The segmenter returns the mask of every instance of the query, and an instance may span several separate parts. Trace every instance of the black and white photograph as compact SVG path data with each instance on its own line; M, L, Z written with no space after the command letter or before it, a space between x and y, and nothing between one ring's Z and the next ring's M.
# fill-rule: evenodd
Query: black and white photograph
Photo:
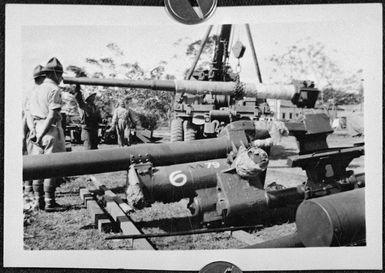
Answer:
M382 4L265 5L221 7L214 1L166 1L163 7L43 4L6 4L5 45L4 233L4 266L14 267L89 268L115 268L161 270L191 270L205 272L235 272L262 270L382 269L382 78ZM221 261L214 271L207 265Z

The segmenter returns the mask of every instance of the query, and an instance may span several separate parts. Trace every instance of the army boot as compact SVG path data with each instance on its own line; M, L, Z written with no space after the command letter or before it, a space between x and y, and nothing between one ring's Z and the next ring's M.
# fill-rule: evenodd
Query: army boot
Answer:
M47 212L57 212L64 211L68 209L68 207L60 205L61 204L56 203L55 198L55 193L56 187L51 185L53 184L51 181L51 184L45 184L44 187L45 205L44 210Z
M45 199L44 197L45 205L44 210L47 212L59 212L64 211L68 209L68 207L60 205L61 204L56 203L55 198L55 193L53 192L45 192Z
M60 212L68 210L68 207L60 205L61 204L55 203L57 202L53 199L47 201L47 199L45 199L45 206L44 210L47 212Z

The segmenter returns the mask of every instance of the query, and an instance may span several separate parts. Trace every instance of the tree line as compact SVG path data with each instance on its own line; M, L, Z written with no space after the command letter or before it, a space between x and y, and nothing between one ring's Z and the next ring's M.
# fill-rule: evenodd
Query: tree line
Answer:
M309 38L298 41L295 45L288 46L281 54L274 54L267 59L273 69L267 72L270 83L288 83L298 79L312 79L321 91L320 104L332 103L336 105L351 104L360 104L363 100L362 69L350 74L342 70L334 60L328 56L325 46L320 42L315 42ZM173 98L173 94L169 92L148 90L149 89L103 87L89 86L85 88L91 89L99 94L96 103L99 107L103 118L108 120L117 104L118 100L127 96L135 97L136 103L134 109L138 114L144 128L154 130L161 124L167 122L171 117ZM150 71L145 71L138 62L130 63L125 61L125 53L116 43L106 45L109 55L98 59L90 57L86 59L87 67L81 67L74 65L67 66L67 70L72 72L77 77L83 77L136 80L174 80L175 76L166 73L167 61L161 61ZM209 66L213 53L217 36L212 34L206 44L197 70ZM195 56L202 41L197 40L186 45L185 56L192 60ZM173 44L180 45L184 39L180 39ZM186 74L189 68L186 63Z

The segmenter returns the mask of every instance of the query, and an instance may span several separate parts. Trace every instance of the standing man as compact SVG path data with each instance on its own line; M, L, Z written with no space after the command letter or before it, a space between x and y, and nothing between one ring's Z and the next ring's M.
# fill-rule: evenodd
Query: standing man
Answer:
M58 86L62 80L63 68L58 59L54 57L48 61L47 65L41 71L46 77L40 85L36 85L31 94L29 101L29 112L33 126L30 130L29 143L31 148L28 154L47 154L61 152L65 152L65 148L64 133L61 127L61 117L60 112L62 105L60 88ZM33 186L34 194L39 208L49 212L62 211L66 208L56 203L55 198L55 192L57 185L57 178L50 178L43 180L33 180Z
M135 133L135 129L137 129L137 126L140 126L140 124L138 116L131 108L132 104L132 98L131 96L127 96L125 100L126 102L126 107L128 112L127 117L127 124L125 132L125 136L127 139L128 146L130 146L132 143L132 137Z
M95 101L96 93L92 92L87 92L84 97L84 101L80 89L80 85L76 85L74 92L75 97L79 105L80 110L81 114L81 124L82 128L81 137L84 142L84 149L87 150L98 149L98 142L99 144L98 133L99 124L101 121L101 116L99 110L93 101Z
M29 113L29 104L28 99L26 100L22 123L23 133L23 155L29 154L28 153L27 142L29 135L30 131L33 130L34 126L33 121L30 114ZM34 80L36 86L41 84L44 80L46 75L42 72L43 66L39 65L34 68L33 72L33 76ZM32 185L33 184L32 180L28 180L30 181L24 181L24 194L27 196L33 196L33 192Z
M23 154L27 154L27 141L29 133L34 127L33 122L29 113L29 104L28 97L25 103L25 108L23 114L23 119L22 123L23 129ZM45 75L43 71L42 73L43 67L42 65L39 65L34 68L33 72L33 76L35 84L35 86L41 85L45 78Z
M113 114L112 123L111 129L108 130L109 132L115 129L117 134L118 143L120 147L127 146L131 146L131 129L135 129L138 122L134 113L127 105L132 99L131 97L127 97L120 100L118 106L115 110Z
M111 124L112 124L111 128L107 131L110 132L115 129L116 130L117 138L118 143L119 147L128 146L128 141L126 137L125 138L125 133L127 126L127 119L128 111L126 108L126 104L124 99L121 99L118 104L118 106L114 111Z

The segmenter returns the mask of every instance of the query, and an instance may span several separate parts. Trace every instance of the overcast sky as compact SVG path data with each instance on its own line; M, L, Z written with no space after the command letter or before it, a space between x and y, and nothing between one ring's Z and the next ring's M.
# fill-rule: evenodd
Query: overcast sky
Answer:
M75 25L71 20L68 24L48 25L27 25L22 27L22 64L23 90L29 90L32 85L32 70L38 64L44 65L51 57L56 56L66 68L69 65L84 66L86 57L97 58L107 56L106 45L112 42L116 44L125 52L125 62L138 62L145 70L149 70L157 65L161 61L167 61L167 72L181 79L183 71L191 65L191 61L185 58L186 43L202 38L208 26L203 24L191 26L179 24L158 24L108 25ZM310 37L311 41L320 42L326 46L326 51L338 64L341 68L349 72L354 72L363 67L365 55L365 35L367 31L365 23L353 16L348 16L344 18L331 17L321 21L301 21L285 22L251 23L250 26L263 78L268 80L269 64L266 60L273 54L280 54L289 46L293 45L299 40ZM240 39L247 47L245 55L241 60L242 71L241 72L241 81L257 81L256 74L249 44L246 34L244 24L237 24L234 30L234 41ZM180 38L184 39L183 43L178 46L173 45ZM212 35L218 31L217 25L212 29ZM236 59L232 58L232 64ZM346 10L347 14L352 11Z

